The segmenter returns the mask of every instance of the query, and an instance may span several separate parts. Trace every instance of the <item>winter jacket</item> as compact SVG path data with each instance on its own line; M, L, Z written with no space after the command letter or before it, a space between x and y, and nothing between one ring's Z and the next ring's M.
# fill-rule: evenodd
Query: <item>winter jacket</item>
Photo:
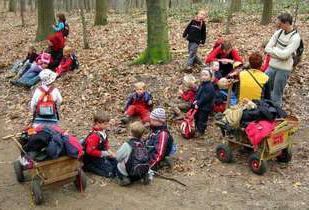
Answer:
M244 62L241 60L243 60L240 56L237 50L236 49L232 49L232 50L229 54L225 54L221 48L221 46L218 46L209 53L209 54L205 59L205 63L210 63L218 59L221 59L226 58L231 59L238 62Z
M197 105L199 110L210 111L212 111L216 95L215 89L213 83L210 81L205 81L207 82L202 82L198 88L196 98L195 96L196 105Z
M254 99L259 100L262 98L265 99L270 99L270 94L269 77L264 73L259 70L255 69L251 69L249 70L241 71L239 75L240 84L239 93L239 100L247 99L252 100ZM255 77L256 81L254 79ZM261 84L262 88L260 86Z
M187 39L190 42L194 42L198 44L204 44L206 40L206 25L204 21L198 21L194 19L188 25L183 33L183 37Z
M264 58L264 59L263 63L260 69L263 73L264 72L269 68L269 64L271 56L267 54Z
M54 31L58 32L64 30L65 26L65 23L63 22L57 22L54 27L53 26Z
M65 40L63 36L62 32L56 32L56 33L48 37L48 40L52 43L53 47L52 45L52 51L53 49L56 53L57 52L63 49L65 45Z
M271 58L270 61L269 66L273 68L287 71L291 71L293 68L293 61L292 56L295 51L296 51L300 44L300 40L301 40L299 33L294 30L288 33L287 33L281 29L275 32L268 43L265 48L266 53L270 54Z
M158 127L153 127L151 133L148 138L146 145L149 154L150 162L149 161L150 165L151 168L158 165L162 159L163 160L166 156L169 156L172 146L173 142L173 138L170 134L167 128L167 126L160 126Z
M92 129L92 133L85 139L86 151L86 156L97 158L101 158L102 156L102 151L106 151L106 154L105 152L104 156L109 156L109 154L107 151L110 149L110 146L107 135L105 131L106 130L100 130L93 128Z
M193 103L196 95L196 89L194 88L192 89L190 89L186 91L185 90L181 96L181 98L185 101L192 103Z
M60 62L59 66L55 69L56 73L60 76L67 71L69 71L72 64L73 64L73 59L72 61L71 57L65 58L67 57L63 57Z
M116 157L115 157L118 162L117 167L119 171L122 175L127 176L128 176L128 173L126 169L126 164L130 156L132 151L132 147L130 146L128 142L125 142L118 150L116 153Z
M146 91L141 95L139 95L135 92L130 95L129 96L126 103L125 108L126 111L130 105L139 105L144 107L149 110L152 104L152 97L150 93Z

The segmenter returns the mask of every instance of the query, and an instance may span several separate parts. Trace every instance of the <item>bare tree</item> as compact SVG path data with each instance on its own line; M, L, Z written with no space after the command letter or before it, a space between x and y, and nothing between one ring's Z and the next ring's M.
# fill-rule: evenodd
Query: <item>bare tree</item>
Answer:
M23 28L25 26L24 17L25 5L26 7L25 2L25 0L20 0L20 12L21 16L22 26Z
M84 49L89 49L90 47L89 48L88 35L86 26L86 22L84 14L84 10L85 4L84 0L80 0L80 6L81 4L80 13L82 23L83 33L83 37Z
M106 25L107 23L107 1L105 0L96 0L96 8L95 17L95 21L94 25Z
M261 22L262 25L266 25L270 23L271 21L272 16L273 4L273 0L263 0L263 10Z

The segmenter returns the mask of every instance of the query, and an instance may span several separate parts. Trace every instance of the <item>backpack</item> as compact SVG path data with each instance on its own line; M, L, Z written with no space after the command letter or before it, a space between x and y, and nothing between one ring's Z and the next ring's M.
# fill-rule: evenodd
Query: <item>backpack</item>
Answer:
M65 21L64 28L62 31L64 37L67 37L69 34L69 26Z
M42 87L39 87L39 88L42 92L42 94L39 99L36 108L36 114L44 118L44 117L49 118L47 117L57 116L58 118L56 105L51 94L54 89L53 87L49 87L47 91Z
M132 139L127 142L130 146L131 146L132 150L130 155L126 164L126 169L129 175L129 176L138 177L142 177L146 174L147 174L150 168L148 152L144 143L136 140L137 139Z
M301 57L304 51L304 44L302 39L301 38L300 43L298 47L294 53L292 54L293 62L293 67L297 66L300 62L301 61ZM284 30L281 30L277 38L276 45L278 42L279 38L283 31ZM292 34L290 38L293 38L291 37L299 32L296 29Z
M70 65L70 70L78 69L79 67L79 62L77 57L75 53L72 53L71 56L71 58L73 62L71 66Z
M190 109L186 114L186 115L182 122L180 126L181 134L184 138L189 139L193 137L195 133L195 128L194 117L197 111L197 109Z

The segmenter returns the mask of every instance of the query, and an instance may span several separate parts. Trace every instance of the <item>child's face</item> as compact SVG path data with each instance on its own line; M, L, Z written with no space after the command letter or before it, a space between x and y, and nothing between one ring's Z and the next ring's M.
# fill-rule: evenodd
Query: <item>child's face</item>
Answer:
M29 54L37 52L36 51L33 47L29 47L28 52Z
M110 122L97 122L96 124L95 122L95 127L99 129L106 129L108 127L109 123Z
M135 87L135 91L138 95L142 95L145 91L144 88L138 87L136 89Z
M48 63L43 63L43 61L41 65L43 69L48 68L49 63L48 65Z
M202 13L199 13L197 16L198 20L203 21L206 19L206 14Z
M219 62L213 62L211 66L211 70L214 71L218 71L219 69Z
M158 120L152 119L150 117L150 126L155 127L161 126L164 125L164 122Z
M201 80L204 81L210 81L211 80L211 76L209 72L207 71L203 72L201 74Z
M70 52L66 51L64 51L64 57L68 58L70 56Z

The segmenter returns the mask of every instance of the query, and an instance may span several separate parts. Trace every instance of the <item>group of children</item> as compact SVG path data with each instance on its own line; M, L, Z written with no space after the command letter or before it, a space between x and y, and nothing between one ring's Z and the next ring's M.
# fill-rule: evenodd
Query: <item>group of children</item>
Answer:
M40 79L39 74L42 70L47 69L51 69L56 73L58 77L62 75L66 72L75 68L78 68L78 62L76 56L75 56L71 47L65 46L65 42L67 35L68 37L69 29L64 14L60 13L56 15L58 19L57 24L52 26L54 30L54 34L50 35L47 39L48 49L39 54L38 55L36 49L30 45L26 59L20 62L15 66L14 70L17 74L16 80L12 80L11 84L30 88L37 83Z

